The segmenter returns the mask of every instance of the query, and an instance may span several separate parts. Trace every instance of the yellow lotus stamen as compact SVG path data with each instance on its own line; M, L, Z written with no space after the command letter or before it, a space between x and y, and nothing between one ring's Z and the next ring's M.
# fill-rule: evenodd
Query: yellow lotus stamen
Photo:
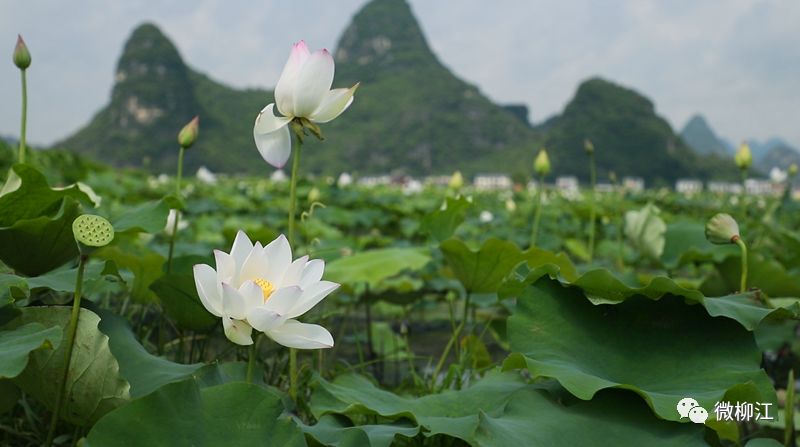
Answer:
M264 302L267 301L274 291L274 287L272 283L262 278L259 278L252 281L261 288L263 294Z

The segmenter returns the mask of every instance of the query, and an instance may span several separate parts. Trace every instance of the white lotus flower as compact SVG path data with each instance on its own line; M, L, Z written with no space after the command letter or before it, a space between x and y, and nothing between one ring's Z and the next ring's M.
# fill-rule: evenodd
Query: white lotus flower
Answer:
M307 255L293 261L290 245L283 234L264 247L258 241L254 245L243 231L239 231L233 244L230 254L215 249L216 269L204 264L194 265L194 277L198 293L204 307L215 316L222 318L224 331L229 340L240 345L249 345L253 343L252 328L262 332L278 343L291 348L306 349L331 348L334 343L332 335L322 326L298 322L295 318L307 312L337 288L339 284L328 281L321 281L324 269L324 260L309 260Z
M279 168L285 165L291 153L290 133L287 125L296 118L304 118L314 123L326 123L338 117L352 102L358 83L349 89L341 88L331 90L334 73L334 61L329 52L323 48L311 54L304 40L294 44L275 89L275 103L268 104L257 116L254 127L254 136L257 147L263 158L270 164ZM275 116L273 110L275 104L282 116Z
M346 187L352 184L353 183L353 179L351 175L346 172L342 172L338 178L337 182L337 186L341 188Z
M782 170L777 167L773 167L770 171L769 175L772 182L777 183L782 183L786 180L788 176L787 171Z
M215 174L207 168L205 166L201 166L196 172L196 176L198 180L206 184L212 184L212 185L217 183L217 178Z
M185 230L188 226L188 221L183 218L183 214L178 212L176 209L170 209L164 230L168 236L172 236L176 217L180 215L180 219L178 222L178 231Z

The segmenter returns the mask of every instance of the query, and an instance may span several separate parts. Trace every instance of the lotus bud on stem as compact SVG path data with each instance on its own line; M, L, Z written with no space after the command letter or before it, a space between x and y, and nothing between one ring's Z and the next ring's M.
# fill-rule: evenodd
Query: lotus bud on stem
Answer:
M98 248L108 245L114 238L114 227L104 218L99 216L86 214L80 216L73 221L72 228L73 234L79 249L80 256L70 320L67 330L65 363L56 397L55 407L53 412L45 445L48 447L52 445L56 428L65 396L66 383L68 379L70 366L78 324L82 294L82 285L86 264L91 254Z
M752 153L746 141L743 141L739 147L734 157L734 160L741 173L742 192L741 197L742 216L747 217L747 208L745 202L748 171L752 164Z
M179 144L179 153L177 166L176 183L176 187L175 194L179 201L182 199L181 194L181 185L184 156L185 150L189 148L196 142L199 132L199 116L196 116L181 129L178 135L177 140ZM171 273L171 268L174 250L174 246L180 220L180 210L175 210L175 217L173 224L172 232L170 236L170 241L167 264L167 273Z
M584 140L584 149L589 156L590 172L590 215L589 242L588 249L589 263L593 260L594 247L595 243L596 197L596 178L595 155L595 149L593 143L588 138Z
M21 115L21 126L19 146L18 159L19 163L25 163L26 153L26 130L27 108L27 92L26 71L31 63L31 55L21 35L19 35L16 43L12 59L15 66L20 69L21 77L22 110Z
M544 177L550 172L551 168L550 162L546 151L543 147L539 152L534 162L534 171L538 177L536 210L535 211L530 246L535 247L537 238L542 205L542 196L544 192Z
M462 188L464 184L464 180L463 176L460 171L455 171L450 178L448 183L448 187L454 191L457 192Z
M734 244L740 247L741 255L741 263L740 292L743 293L747 291L748 258L747 247L743 239L741 238L738 224L734 218L728 214L723 213L719 213L715 215L706 223L705 230L706 239L711 243L720 245L729 244Z

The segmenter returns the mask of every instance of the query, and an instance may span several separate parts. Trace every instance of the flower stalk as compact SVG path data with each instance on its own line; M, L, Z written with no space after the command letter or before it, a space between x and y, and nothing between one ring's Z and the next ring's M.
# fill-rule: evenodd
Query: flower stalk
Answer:
M167 273L171 273L171 269L174 250L174 246L177 235L181 214L179 210L176 210L170 240L167 264ZM181 200L181 186L183 163L185 148L181 147L179 150L178 164L176 178L176 189L175 194L179 201Z
M253 375L255 367L255 360L257 356L257 336L256 338L249 348L248 357L248 363L246 373L246 383L252 383L253 379Z
M589 239L588 252L589 262L592 262L593 258L595 242L595 231L596 209L596 177L595 154L593 143L587 139L584 142L585 150L589 156L590 174L590 181L591 185L590 194L590 216Z
M175 194L178 200L182 202L181 189L181 185L184 157L185 150L189 148L196 142L199 131L199 116L195 116L192 120L183 127L179 132L177 138L180 147L177 166L176 183L176 187ZM167 264L167 273L171 273L171 268L174 249L174 245L180 220L180 210L176 210L171 234Z
M530 246L534 247L536 244L541 213L544 184L543 176L540 176L538 180L537 192L536 207L534 217Z
M57 424L61 413L72 355L79 317L82 292L82 285L86 264L88 259L88 255L81 255L79 263L78 270L74 292L74 297L67 334L66 346L65 363L58 390L56 397L55 407L51 419L45 446L50 447L53 441Z
M31 56L24 41L19 34L12 58L15 65L19 68L21 76L21 100L22 104L20 138L19 142L18 157L19 163L25 163L26 157L26 133L27 111L27 88L26 71L31 63Z
M748 254L747 247L745 243L742 238L737 235L732 239L735 244L740 247L741 257L741 264L740 287L740 292L744 294L747 290L748 261Z

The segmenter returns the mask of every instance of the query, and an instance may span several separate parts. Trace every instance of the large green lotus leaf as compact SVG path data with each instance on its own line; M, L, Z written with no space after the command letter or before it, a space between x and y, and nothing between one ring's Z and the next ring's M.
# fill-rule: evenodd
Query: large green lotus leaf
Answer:
M619 391L601 392L593 400L569 406L564 406L554 401L544 391L527 388L514 393L501 415L481 414L475 437L477 446L495 446L566 447L599 445L612 446L673 446L677 447L706 446L703 426L696 424L682 424L660 420L653 416L642 401L630 393Z
M22 277L11 274L0 274L0 288L6 287L10 289L12 287L22 292L23 296L28 296L30 290L45 288L58 292L67 293L73 293L76 283L78 268L66 268L57 269L35 277ZM113 262L90 262L85 269L83 290L91 290L99 284L107 280L123 281Z
M758 253L751 252L748 257L748 279L747 284L748 288L757 288L772 297L795 297L800 298L800 271L789 271L777 261ZM726 293L738 290L740 286L741 256L735 256L727 259L717 265L717 270L723 282Z
M0 260L16 271L28 276L36 276L52 270L77 257L78 253L77 245L72 234L72 223L80 213L80 204L71 197L66 197L54 203L54 207L37 217L19 220L7 226L0 227Z
M726 258L738 254L739 248L733 245L716 245L709 243L705 236L705 224L701 222L682 220L668 225L664 236L665 240L664 250L661 256L661 263L671 270L687 263L707 261L720 262Z
M437 242L441 242L452 236L456 230L465 220L466 212L473 204L463 196L455 198L447 197L444 207L424 215L421 221L420 229L423 233L430 234L433 239Z
M645 285L632 284L625 278L619 278L606 269L599 269L591 270L575 278L571 281L564 277L563 270L554 264L548 263L531 271L525 278L511 277L503 285L500 292L501 298L515 297L524 292L530 284L545 276L562 279L564 284L580 288L594 304L615 303L621 302L634 295L643 295L653 299L669 294L683 297L690 301L702 302L703 294L696 290L684 288L667 277L654 277Z
M9 330L0 330L0 357L2 361L0 365L0 379L16 377L24 370L28 362L29 354L38 349L56 349L61 342L62 330L59 326L47 327L35 321Z
M301 429L323 445L335 447L390 447L397 436L412 438L419 433L419 427L407 421L399 421L380 424L354 425L350 420L343 416L331 414L326 414L321 417L316 424L310 426L300 423Z
M446 391L439 394L426 395L417 398L400 396L378 388L366 378L353 374L341 375L331 382L320 379L311 399L311 412L318 418L326 414L344 414L354 420L364 415L377 415L394 420L406 419L414 421L422 427L426 436L441 434L457 437L470 442L478 421L479 412L495 414L502 409L512 393L527 386L517 373L492 372L471 387L456 391Z
M202 368L204 364L179 364L151 354L139 343L125 319L105 310L97 310L101 318L99 329L108 337L111 351L118 360L120 375L130 383L130 395L134 398L146 395L167 384L183 380L197 372Z
M12 166L5 184L0 192L0 259L15 270L28 276L35 276L53 269L78 256L77 247L72 236L71 223L80 212L79 201L91 201L76 185L65 188L55 189L49 186L45 177L32 166L21 164Z
M752 331L765 319L778 320L800 316L800 306L795 300L773 300L774 308L769 308L760 303L756 292L718 297L705 297L700 291L685 288L666 277L655 277L643 286L629 284L604 269L591 270L571 282L564 280L563 269L559 270L555 265L545 265L530 272L526 278L512 277L504 283L499 292L501 298L517 297L523 293L528 286L542 277L559 278L563 285L580 288L593 304L613 304L623 302L632 296L644 296L654 300L666 295L670 295L683 297L687 303L697 303L702 305L711 316L721 316L735 320L745 328Z
M197 293L193 276L188 274L167 274L155 280L149 288L158 296L166 314L174 320L179 327L200 332L211 330L220 320L208 312L202 304Z
M123 249L120 245L101 248L94 256L99 258L113 261L121 268L128 269L135 275L131 285L131 298L136 301L142 303L158 302L158 298L149 287L155 280L163 275L162 267L165 262L165 258L159 254L146 248L140 247L131 247Z
M52 214L53 210L58 208L58 204L66 197L89 202L90 198L75 185L65 188L52 188L48 185L46 177L30 165L18 164L12 166L5 184L0 192L0 227L8 227L21 220L32 219L47 214Z
M568 281L573 281L577 279L579 275L572 261L563 253L556 253L535 247L531 247L522 254L529 268L537 268L549 264L558 267L558 275Z
M366 283L372 288L378 287L382 280L392 277L405 270L418 270L427 264L430 260L430 256L415 248L387 248L369 250L347 257L340 258L331 262L326 266L324 278L344 285L353 286L358 283Z
M122 233L127 232L131 233L144 232L153 234L163 231L165 227L170 209L167 199L161 199L159 200L146 202L130 208L123 214L113 221L113 225L116 233Z
M132 446L165 447L176 447L257 446L268 445L294 447L306 445L304 435L290 417L283 415L284 407L278 394L253 384L235 382L201 389L194 380L190 379L163 386L151 394L136 400L101 419L90 431L84 445L98 447Z
M513 368L525 365L536 376L555 378L570 392L581 399L589 400L597 391L608 388L630 389L641 395L659 416L668 420L677 420L676 403L685 396L695 398L703 407L710 408L724 397L727 391L739 385L750 392L750 401L773 401L775 397L768 378L760 367L761 355L751 334L737 322L726 318L712 318L701 305L688 305L678 297L666 295L656 301L644 296L634 295L617 305L595 305L586 298L580 289L567 287L549 278L541 278L518 297L518 304L508 322L508 337L512 351L524 354L524 360L512 355L506 362L506 367Z
M78 425L91 425L105 414L127 402L130 398L129 385L119 374L119 366L110 349L107 336L98 330L100 319L96 313L86 309L81 309L66 387L66 398L62 417L71 423ZM57 350L41 350L33 352L26 368L14 381L24 391L46 405L49 409L53 409L65 362L65 343L61 343ZM36 322L48 327L59 326L64 328L63 338L66 339L66 333L72 308L64 306L24 308L20 317L9 324L21 325Z
M782 447L784 444L774 439L770 438L757 438L751 440L747 442L746 447Z
M800 303L795 299L789 299L785 302L781 299L772 299L773 308L765 307L758 299L758 295L755 291L742 294L731 295L720 297L704 297L702 304L711 316L722 316L734 319L744 326L748 331L754 331L764 320L776 321L796 318L800 317Z
M450 239L439 245L448 265L467 291L471 293L492 293L497 291L503 281L511 272L513 268L523 260L523 254L515 244L495 238L490 238L476 251L472 251L463 241L456 239Z

